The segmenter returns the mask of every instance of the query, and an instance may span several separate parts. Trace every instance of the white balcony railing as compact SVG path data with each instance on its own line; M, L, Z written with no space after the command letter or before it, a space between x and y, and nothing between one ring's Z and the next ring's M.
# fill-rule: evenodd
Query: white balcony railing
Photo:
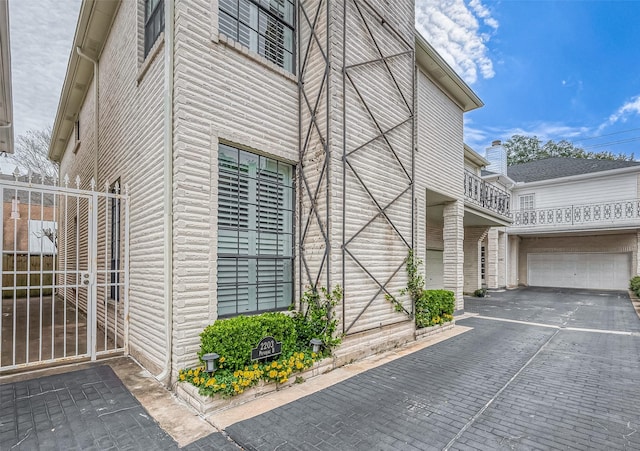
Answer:
M465 194L465 198L475 204L485 208L506 218L511 219L510 205L511 199L510 194L497 186L487 182L469 171L465 171L465 177L464 182Z
M587 204L561 206L519 211L514 212L512 227L525 227L568 226L591 225L595 226L612 225L623 225L634 222L640 223L640 198L630 200L618 200Z

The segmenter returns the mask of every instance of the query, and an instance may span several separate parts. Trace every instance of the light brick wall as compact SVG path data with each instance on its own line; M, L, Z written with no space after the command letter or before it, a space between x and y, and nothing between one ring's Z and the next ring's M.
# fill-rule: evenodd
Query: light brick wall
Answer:
M498 287L499 252L498 233L498 229L494 227L491 227L487 235L486 257L486 270L485 277L486 275L487 288L494 289Z
M463 291L466 293L472 293L476 290L482 288L480 260L480 248L489 230L487 227L465 227L464 232L464 284ZM485 265L486 263L486 255L485 257Z
M519 266L519 249L521 238L518 236L508 236L508 252L507 283L507 287L517 287L519 284L518 268Z
M130 187L130 352L152 372L160 372L163 366L165 343L164 336L167 319L163 317L163 273L168 269L163 267L163 246L162 201L164 197L162 181L162 164L163 118L162 111L163 59L162 38L156 43L155 55L142 62L143 38L140 25L144 13L141 2L130 1L121 3L99 63L99 154L97 187L102 190L105 183L111 184L117 179ZM76 155L72 151L75 145L74 136L70 138L61 166L61 174L69 174L72 179L79 174L86 189L93 174L95 149L93 81L89 88L79 115L81 144ZM143 66L147 71L141 76Z
M174 335L174 370L196 363L200 344L199 333L217 318L216 286L217 200L217 177L218 142L223 141L242 148L288 162L296 163L298 158L298 102L296 78L248 49L217 34L218 8L209 0L177 0L175 7L174 170L174 257L173 261Z
M456 201L445 205L443 214L444 222L443 242L444 246L443 256L444 268L444 288L454 292L456 303L456 310L464 310L463 288L464 278L464 227L463 223L464 213L464 204L460 201Z

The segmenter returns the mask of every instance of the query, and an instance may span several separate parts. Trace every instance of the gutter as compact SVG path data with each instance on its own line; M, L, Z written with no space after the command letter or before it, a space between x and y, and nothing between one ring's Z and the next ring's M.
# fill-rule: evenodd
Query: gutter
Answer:
M93 178L97 186L98 183L98 173L99 139L99 67L98 62L84 53L78 45L76 48L76 53L82 58L92 63L94 67L94 139L95 143L94 162Z
M173 340L173 299L172 295L173 285L173 170L173 101L174 79L173 73L174 63L174 0L165 0L165 24L164 37L165 41L164 66L165 77L164 90L164 178L163 182L164 196L164 250L163 257L164 279L164 306L165 332L165 359L163 371L154 377L168 387L171 385Z

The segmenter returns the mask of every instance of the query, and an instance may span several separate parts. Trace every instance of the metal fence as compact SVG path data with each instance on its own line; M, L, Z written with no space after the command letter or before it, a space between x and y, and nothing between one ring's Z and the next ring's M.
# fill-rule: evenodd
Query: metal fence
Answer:
M473 203L507 218L511 218L511 197L509 193L495 185L487 182L480 177L470 172L465 170L464 181L465 197Z
M100 354L126 352L128 329L128 194L120 192L119 184L106 184L103 191L97 191L93 180L88 190L80 189L80 179L76 178L72 187L67 176L58 187L50 181L15 175L10 177L0 175L0 191L3 201L0 217L0 241L3 255L0 261L2 314L0 318L0 372L76 359L96 359Z

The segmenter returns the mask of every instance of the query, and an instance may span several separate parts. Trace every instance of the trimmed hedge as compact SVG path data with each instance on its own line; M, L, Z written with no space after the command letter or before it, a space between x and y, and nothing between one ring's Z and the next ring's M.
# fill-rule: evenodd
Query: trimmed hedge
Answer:
M632 278L631 278L629 287L631 291L633 291L636 295L640 297L640 276L636 276Z
M282 356L287 358L295 352L301 351L294 321L289 315L282 313L266 313L255 316L239 316L217 321L213 324L206 327L200 335L201 339L201 349L197 356L201 358L204 354L215 352L224 357L225 367L231 370L240 370L253 364L251 360L251 351L265 336L272 336L277 341L282 342Z
M423 290L419 298L416 302L415 311L416 311L415 318L417 327L422 328L444 323L453 319L453 314L455 306L455 297L453 291L443 290Z

